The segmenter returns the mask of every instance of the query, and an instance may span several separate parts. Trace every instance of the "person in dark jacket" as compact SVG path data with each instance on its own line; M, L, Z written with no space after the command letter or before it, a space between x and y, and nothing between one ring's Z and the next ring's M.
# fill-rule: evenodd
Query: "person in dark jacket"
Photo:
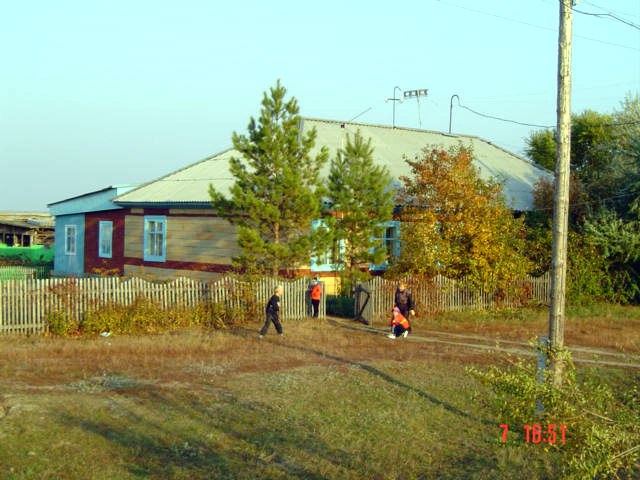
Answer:
M261 339L267 332L271 323L273 323L279 336L284 336L281 324L279 320L279 313L280 307L279 305L283 290L282 286L277 286L273 294L266 306L266 321L259 333Z
M414 304L411 294L407 289L407 285L406 282L400 282L395 294L395 300L394 307L397 307L402 315L406 318L408 318L410 314L415 317Z

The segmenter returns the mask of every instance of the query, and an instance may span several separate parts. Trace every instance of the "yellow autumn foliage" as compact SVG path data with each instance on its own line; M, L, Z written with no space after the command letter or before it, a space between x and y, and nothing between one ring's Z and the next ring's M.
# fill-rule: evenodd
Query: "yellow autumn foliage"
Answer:
M472 162L472 150L460 145L446 150L436 146L424 148L421 155L414 160L405 159L411 168L411 176L401 177L403 186L399 191L396 203L402 206L400 215L402 223L400 238L402 247L400 255L392 269L395 274L416 274L431 277L439 274L456 279L465 277L475 286L485 288L506 288L512 280L528 273L531 264L522 253L524 228L523 220L514 218L513 213L508 207L502 194L502 185L496 180L482 180Z

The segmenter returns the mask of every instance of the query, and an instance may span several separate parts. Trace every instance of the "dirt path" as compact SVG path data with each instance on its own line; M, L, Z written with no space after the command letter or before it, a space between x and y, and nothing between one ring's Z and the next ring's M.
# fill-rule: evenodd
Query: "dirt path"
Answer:
M536 357L537 353L533 352L528 343L509 340L504 340L477 335L453 333L441 331L427 330L422 330L417 334L411 334L405 341L444 344L464 348L496 351L515 355ZM573 362L612 367L640 368L640 357L628 354L592 348L567 346L573 355ZM342 328L366 332L378 335L388 335L388 330L373 327L338 317L327 317L327 321ZM605 360L599 357L615 358Z

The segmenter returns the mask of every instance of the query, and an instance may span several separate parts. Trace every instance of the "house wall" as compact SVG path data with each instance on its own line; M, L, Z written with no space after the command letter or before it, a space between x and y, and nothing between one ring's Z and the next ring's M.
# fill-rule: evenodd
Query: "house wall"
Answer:
M62 215L56 217L55 230L55 242L54 273L81 275L84 271L84 232L85 214L75 214L73 215ZM76 225L76 255L67 255L65 252L65 225Z
M129 275L135 272L155 272L154 275L165 277L182 276L190 272L198 272L197 275L188 275L194 278L217 278L222 273L231 269L232 258L242 253L238 245L235 227L206 210L170 209L132 209L124 217L123 261L125 274ZM144 261L144 215L165 215L167 219L166 232L166 256L164 262Z
M161 268L144 265L130 265L128 264L124 266L124 275L129 276L133 276L152 279L168 279L181 277L185 277L204 282L214 281L222 277L225 273L205 271L199 271L191 269L165 268Z
M118 269L118 274L124 275L125 216L128 210L112 210L106 211L93 212L85 214L85 226L84 267L85 273L97 273L95 269ZM104 258L99 256L99 221L112 221L112 254L111 258Z

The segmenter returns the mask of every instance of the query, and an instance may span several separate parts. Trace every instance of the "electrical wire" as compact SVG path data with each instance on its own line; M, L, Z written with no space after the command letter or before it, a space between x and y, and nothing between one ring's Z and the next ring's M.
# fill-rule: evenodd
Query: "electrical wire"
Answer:
M568 4L561 0L566 7L571 8L574 12L588 16L592 16L600 18L608 18L620 22L638 30L640 30L640 26L625 20L611 13L598 13L588 12L577 9L571 5Z
M554 32L555 34L558 30L550 27L542 26L503 16L455 4L444 0L435 0L446 5L466 10L485 15L533 27ZM627 45L619 44L585 36L574 34L574 37L609 45L632 50L640 51L640 48L632 47Z
M466 106L461 104L459 97L458 98L458 107L462 108L482 117L515 124L540 128L548 129L552 129L556 127L554 124L553 126L547 125L533 124L495 116L482 113L474 110ZM635 125L640 124L640 120L635 120L637 121L632 121L615 123L601 124L596 124L592 126L599 127L617 127L622 126Z
M622 198L631 196L635 196L640 195L636 192L630 193L617 195L609 197L594 199L596 200L588 200L583 202L569 203L569 208L573 208L593 203L609 200L613 200L618 198ZM545 207L543 208L535 208L528 211L544 211L553 210L555 207Z
M584 3L592 6L609 13L616 13L620 15L625 15L634 17L640 19L640 14L634 14L611 9L606 9L589 1L585 0L583 0Z

